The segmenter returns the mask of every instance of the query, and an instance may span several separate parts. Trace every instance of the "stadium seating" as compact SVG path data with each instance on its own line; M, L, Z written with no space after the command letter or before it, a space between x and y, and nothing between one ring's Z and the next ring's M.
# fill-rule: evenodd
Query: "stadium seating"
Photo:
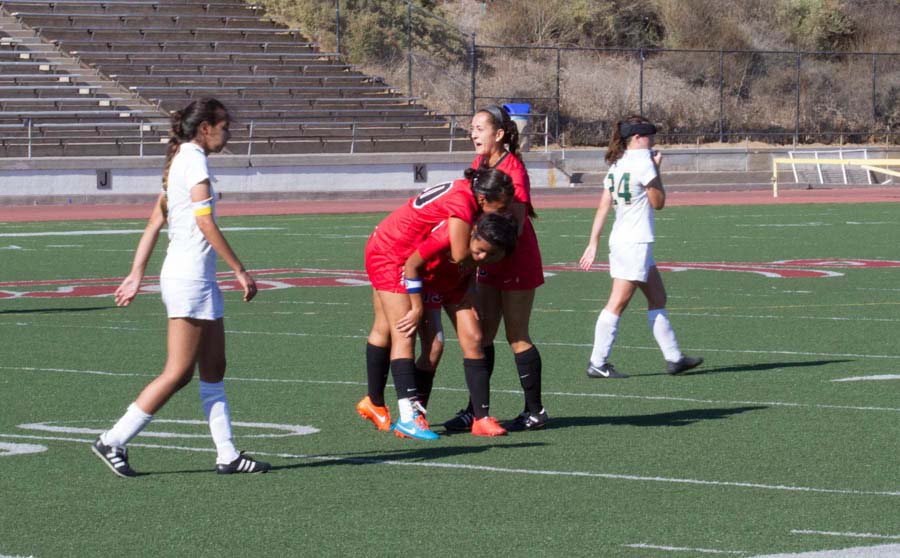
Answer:
M229 106L235 119L230 150L236 153L320 153L446 150L451 140L452 128L418 103L418 99L397 93L379 79L367 76L342 61L340 54L321 51L297 30L289 29L266 17L260 7L237 0L194 2L186 0L0 0L0 156L158 154L165 148L168 112L185 107L192 99L215 95Z

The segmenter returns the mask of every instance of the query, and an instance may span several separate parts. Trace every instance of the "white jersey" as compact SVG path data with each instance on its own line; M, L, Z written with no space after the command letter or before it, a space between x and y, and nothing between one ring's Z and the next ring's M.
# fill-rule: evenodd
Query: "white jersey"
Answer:
M168 177L167 197L168 213L168 231L169 243L166 257L160 274L162 278L208 281L215 281L216 267L216 253L198 227L191 198L191 188L205 180L210 180L211 210L215 220L215 197L212 187L212 177L208 169L206 156L202 148L193 142L184 142L171 162Z
M609 245L627 243L654 243L654 214L647 195L646 187L658 174L649 149L645 149L625 150L624 155L609 168L604 184L611 193L616 213L615 221L609 239Z

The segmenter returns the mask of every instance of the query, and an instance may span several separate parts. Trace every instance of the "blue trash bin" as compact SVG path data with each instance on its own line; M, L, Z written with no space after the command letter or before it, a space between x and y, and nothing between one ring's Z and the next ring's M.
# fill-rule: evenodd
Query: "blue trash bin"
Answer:
M510 115L512 121L516 124L519 131L520 141L519 143L521 151L528 151L530 146L529 136L530 134L530 122L529 115L531 111L530 103L509 103L502 105Z

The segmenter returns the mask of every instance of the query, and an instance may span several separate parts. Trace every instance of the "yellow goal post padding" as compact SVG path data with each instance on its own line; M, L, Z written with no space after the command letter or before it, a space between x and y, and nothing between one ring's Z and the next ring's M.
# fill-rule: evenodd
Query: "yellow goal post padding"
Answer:
M810 165L839 165L859 167L866 170L891 176L900 177L900 172L886 168L900 166L900 159L851 159L797 158L773 158L773 197L778 197L778 169L780 164L789 165L805 164Z

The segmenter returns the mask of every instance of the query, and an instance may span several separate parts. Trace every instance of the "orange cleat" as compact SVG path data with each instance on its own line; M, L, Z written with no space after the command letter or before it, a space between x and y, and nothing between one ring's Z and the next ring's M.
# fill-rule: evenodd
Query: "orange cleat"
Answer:
M361 417L374 423L379 430L388 432L391 428L391 420L389 410L387 406L377 406L373 404L368 394L356 405L356 410Z
M487 436L489 437L507 435L507 430L501 426L495 418L489 416L480 419L476 419L472 425L471 433L475 436Z

